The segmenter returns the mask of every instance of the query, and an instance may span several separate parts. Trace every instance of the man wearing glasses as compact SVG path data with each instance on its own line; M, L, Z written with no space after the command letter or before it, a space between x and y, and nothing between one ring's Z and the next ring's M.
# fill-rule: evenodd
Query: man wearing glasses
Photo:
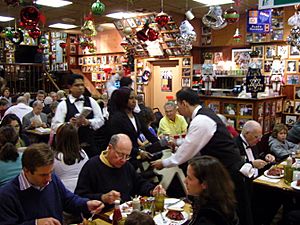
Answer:
M111 137L108 148L99 155L101 156L95 156L88 161L83 167L80 173L75 193L81 196L87 197L91 199L100 200L107 204L113 204L115 199L120 199L123 201L128 201L136 195L147 196L154 194L159 190L161 192L162 188L160 184L156 186L140 176L129 162L132 145L130 138L124 134L116 134Z

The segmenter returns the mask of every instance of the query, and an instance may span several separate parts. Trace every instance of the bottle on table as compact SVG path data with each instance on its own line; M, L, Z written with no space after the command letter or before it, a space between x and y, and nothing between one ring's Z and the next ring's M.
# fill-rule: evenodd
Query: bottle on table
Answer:
M164 205L165 195L160 188L159 188L155 196L154 195L155 199L154 201L155 211L158 212L163 212L164 210Z
M120 200L115 200L114 203L115 207L114 205L113 218L112 224L115 225L119 225L122 220L122 214L120 208Z
M292 182L293 178L293 168L292 166L293 162L292 162L293 160L291 156L289 156L286 161L286 165L284 167L284 181L286 184L290 184Z

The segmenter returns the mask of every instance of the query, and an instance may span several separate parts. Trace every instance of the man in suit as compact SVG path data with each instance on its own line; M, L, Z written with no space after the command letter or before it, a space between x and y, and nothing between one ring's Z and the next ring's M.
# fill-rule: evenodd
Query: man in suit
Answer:
M254 148L258 142L260 142L262 135L262 129L261 125L257 122L253 120L249 120L243 125L242 131L240 135L234 138L234 142L239 149L242 157L246 162L251 164L253 168L251 168L253 176L246 178L246 185L248 193L250 197L250 204L252 208L253 214L254 224L268 224L267 221L272 219L277 209L278 205L274 204L274 194L270 194L263 189L257 188L253 188L252 180L257 177L268 164L275 161L275 157L272 155L267 153L263 153L259 154L256 148ZM269 202L272 202L272 205L269 205ZM270 201L265 200L270 198Z
M48 127L47 124L47 115L44 113L42 113L43 107L43 102L39 101L35 101L33 104L33 108L31 112L28 113L23 117L22 122L23 126L25 130L39 128L37 127L41 127L45 128Z

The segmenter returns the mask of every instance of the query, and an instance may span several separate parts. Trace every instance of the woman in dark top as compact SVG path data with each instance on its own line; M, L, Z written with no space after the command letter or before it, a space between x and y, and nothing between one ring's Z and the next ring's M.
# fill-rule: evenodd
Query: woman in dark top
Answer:
M202 156L194 158L190 161L187 170L187 176L185 180L185 185L186 185L188 194L194 197L193 206L193 216L189 224L190 225L238 225L239 222L235 212L235 204L236 202L234 194L234 185L228 173L222 164L216 158L209 156Z
M131 159L130 161L137 169L138 165L137 156L139 156L143 159L147 158L149 155L146 151L155 152L161 150L161 145L157 137L154 136L148 129L147 125L142 122L134 111L136 103L136 97L134 91L130 88L126 87L122 87L116 90L115 90L110 102L112 111L110 113L108 122L111 136L114 134L123 133L129 136L132 142L133 148L131 154ZM139 136L142 132L144 134L148 141L152 143L145 151L140 151L138 141Z
M19 135L19 139L16 145L17 148L22 147L26 147L30 145L30 142L28 136L25 134L24 133L22 128L22 124L19 118L14 114L8 114L2 119L0 127L1 127L9 125L13 127L18 135Z

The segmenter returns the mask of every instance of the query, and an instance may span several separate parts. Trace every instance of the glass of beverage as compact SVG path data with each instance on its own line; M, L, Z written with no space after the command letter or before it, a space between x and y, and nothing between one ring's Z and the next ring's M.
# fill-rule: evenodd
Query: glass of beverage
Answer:
M164 202L165 196L162 194L157 194L155 197L155 201L154 203L155 207L155 211L162 212L164 211Z

